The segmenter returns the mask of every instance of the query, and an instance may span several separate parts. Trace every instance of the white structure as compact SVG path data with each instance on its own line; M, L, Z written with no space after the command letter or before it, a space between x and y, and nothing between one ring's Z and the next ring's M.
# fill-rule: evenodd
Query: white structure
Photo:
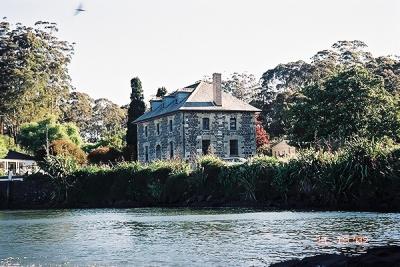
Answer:
M0 170L4 173L8 175L11 171L13 176L14 175L19 176L27 174L31 174L38 171L38 167L36 162L32 156L21 153L14 151L9 151L6 157L2 159L0 159Z

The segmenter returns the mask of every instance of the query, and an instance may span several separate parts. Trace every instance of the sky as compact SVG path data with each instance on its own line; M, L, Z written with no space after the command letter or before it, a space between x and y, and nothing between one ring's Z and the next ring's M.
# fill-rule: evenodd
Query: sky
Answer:
M318 51L329 48L337 40L362 40L369 46L369 50L375 55L400 55L400 1L396 0L81 0L0 0L0 17L6 17L10 23L20 22L26 25L32 25L38 20L56 22L59 28L58 36L62 39L75 43L75 53L69 68L73 84L77 91L85 92L94 98L107 98L121 105L129 103L130 87L130 79L137 76L141 79L146 99L155 94L158 87L164 86L170 91L189 85L215 72L220 72L224 76L234 72L245 72L253 74L258 78L267 70L279 64L301 59L307 60ZM74 16L74 11L81 3L86 11Z

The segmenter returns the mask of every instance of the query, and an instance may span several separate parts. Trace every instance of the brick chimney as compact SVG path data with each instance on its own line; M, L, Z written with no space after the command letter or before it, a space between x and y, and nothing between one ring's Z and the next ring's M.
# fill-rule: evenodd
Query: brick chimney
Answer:
M213 96L214 104L217 106L222 106L222 95L221 74L219 73L213 73Z

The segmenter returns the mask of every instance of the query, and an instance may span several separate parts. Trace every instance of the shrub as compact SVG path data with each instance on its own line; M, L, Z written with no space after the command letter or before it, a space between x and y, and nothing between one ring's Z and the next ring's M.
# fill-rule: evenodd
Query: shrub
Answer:
M40 162L40 166L43 171L48 175L48 177L52 179L58 191L57 193L60 198L64 194L63 201L68 203L68 193L69 189L75 185L76 180L73 174L78 168L78 164L74 158L70 157L57 156L49 155L44 160Z
M207 195L214 195L214 197L221 194L222 186L219 179L219 175L223 172L226 165L221 159L216 156L212 155L206 155L199 158L197 162L197 173L198 179L201 179L202 187L202 191Z
M49 153L54 156L69 157L75 159L78 164L82 164L86 163L86 156L84 152L75 144L68 140L55 140L50 144L49 149Z
M100 147L96 149L89 153L88 157L87 157L89 162L95 164L106 164L115 163L122 160L122 153L118 150L114 148L110 147Z

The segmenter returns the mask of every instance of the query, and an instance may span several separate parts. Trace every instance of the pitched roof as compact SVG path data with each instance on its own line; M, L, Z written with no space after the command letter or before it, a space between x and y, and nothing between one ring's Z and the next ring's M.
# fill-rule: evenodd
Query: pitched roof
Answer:
M168 105L166 106L161 105L155 109L147 112L135 120L134 123L136 123L147 120L164 115L178 111L236 111L259 112L260 110L243 101L238 99L230 94L222 91L222 106L215 105L213 98L213 87L212 83L202 81L181 89L179 89L167 96L175 96L179 93L187 93L187 95L181 98L177 98Z
M31 156L26 154L11 150L9 150L9 151L5 158L3 159L12 160L35 160L34 157Z

